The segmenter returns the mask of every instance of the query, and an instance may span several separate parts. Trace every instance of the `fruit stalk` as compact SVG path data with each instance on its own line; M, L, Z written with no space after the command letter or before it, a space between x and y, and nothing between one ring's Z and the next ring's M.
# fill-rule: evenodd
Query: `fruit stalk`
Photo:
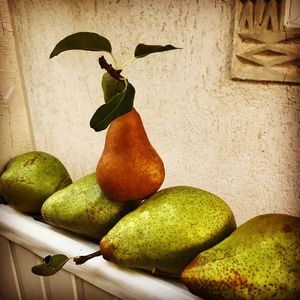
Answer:
M100 250L99 250L95 252L90 254L76 257L74 257L73 261L77 264L75 265L79 265L83 264L90 259L94 258L95 257L101 256L102 255Z
M121 70L117 70L113 68L111 64L108 64L104 56L100 56L102 57L99 57L98 61L101 68L106 70L113 78L117 80L122 81L125 79L120 73L123 71Z
M78 256L73 258L73 262L74 261L76 265L80 265L95 257L101 256L102 255L101 250L99 250L95 252L87 255ZM152 272L151 273L156 276L166 277L179 279L181 277L173 273L162 271L157 268L153 268Z

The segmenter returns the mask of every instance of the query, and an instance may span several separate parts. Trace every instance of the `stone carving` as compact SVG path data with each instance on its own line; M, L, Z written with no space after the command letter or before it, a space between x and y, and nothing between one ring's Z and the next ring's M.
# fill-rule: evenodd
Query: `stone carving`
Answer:
M284 25L285 0L245 0L247 1L236 0L236 7L234 39L232 61L232 77L247 80L275 81L286 82L300 82L300 29L294 29L288 30Z

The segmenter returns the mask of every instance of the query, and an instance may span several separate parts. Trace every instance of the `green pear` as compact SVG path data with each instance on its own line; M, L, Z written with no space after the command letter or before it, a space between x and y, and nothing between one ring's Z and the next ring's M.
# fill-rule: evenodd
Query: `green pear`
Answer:
M100 246L100 251L104 258L118 264L133 268L137 268L150 271L156 274L175 276L179 275L185 266L200 252L205 250L219 242L229 235L236 227L235 219L231 210L227 204L220 198L210 193L197 188L182 186L178 186L164 189L154 194L142 203L138 208L121 219L108 233L101 241Z
M268 214L255 217L242 225L227 238L217 245L210 249L201 253L186 267L181 276L182 281L186 284L190 291L206 299L228 299L232 300L237 299L300 299L300 218L282 214Z
M107 103L117 94L123 91L125 87L124 82L114 79L108 72L104 73L102 78L101 85L103 90L105 103Z
M58 190L65 187L71 183L72 181L68 172L62 163L55 157L47 153L39 151L32 151L15 157L9 162L0 178L0 191L6 201L16 209L24 213L39 213L43 202L52 194Z
M55 193L46 200L42 206L41 213L46 222L55 226L63 228L94 240L99 241L118 220L129 211L136 207L138 203L123 203L110 200L102 193L97 182L95 172L82 178L65 188Z

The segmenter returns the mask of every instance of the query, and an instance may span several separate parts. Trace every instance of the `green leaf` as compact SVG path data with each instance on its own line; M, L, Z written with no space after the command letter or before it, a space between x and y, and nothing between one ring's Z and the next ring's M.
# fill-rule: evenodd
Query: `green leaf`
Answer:
M105 51L111 53L112 49L111 45L108 39L95 33L91 32L79 32L70 35L61 40L55 47L51 53L50 58L54 57L64 51L71 50L78 50L99 51Z
M132 109L134 100L135 90L133 86L128 82L127 88L120 93L113 97L109 102L104 104L97 109L90 121L90 127L96 131L100 131L106 129L111 122L116 118L128 112Z
M135 50L134 55L137 59L138 58L144 57L152 53L159 52L169 51L170 50L181 49L183 48L178 48L173 46L169 44L164 46L158 45L154 45L138 44Z
M43 259L43 263L35 266L31 268L32 273L33 273L40 276L49 276L53 275L59 271L65 264L70 258L62 254L52 255L54 256L49 255L47 256Z

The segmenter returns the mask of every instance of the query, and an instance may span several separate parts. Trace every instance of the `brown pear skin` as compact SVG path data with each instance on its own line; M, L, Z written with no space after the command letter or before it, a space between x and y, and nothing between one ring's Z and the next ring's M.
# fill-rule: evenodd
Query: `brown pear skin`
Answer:
M131 111L115 119L111 124L107 132L104 149L97 166L96 172L98 183L103 193L109 198L118 201L135 201L144 199L151 195L159 189L163 182L165 175L164 165L160 157L149 141L140 116L133 107Z

